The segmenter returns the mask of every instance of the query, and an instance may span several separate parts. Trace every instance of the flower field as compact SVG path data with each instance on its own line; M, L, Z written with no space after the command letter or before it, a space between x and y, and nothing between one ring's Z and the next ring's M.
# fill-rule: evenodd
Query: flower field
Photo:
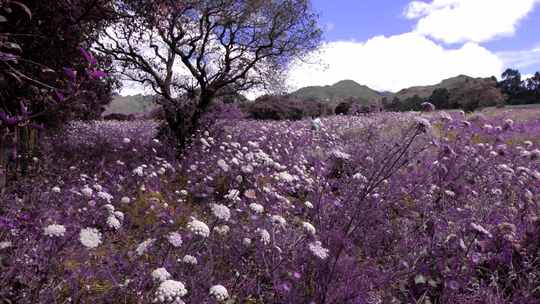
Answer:
M31 175L7 189L0 203L0 299L6 303L362 303L540 303L540 117L512 121L511 112L490 116L437 112L428 114L412 113L384 113L353 117L339 116L314 120L269 122L224 118L196 133L187 149L177 158L170 146L156 139L158 124L153 121L72 123L62 132L46 138L40 156L33 160Z

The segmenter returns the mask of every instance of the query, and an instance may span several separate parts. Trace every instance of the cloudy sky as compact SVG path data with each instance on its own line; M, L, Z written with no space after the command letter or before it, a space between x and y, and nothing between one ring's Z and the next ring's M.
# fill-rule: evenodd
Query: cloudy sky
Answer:
M324 64L318 65L297 65L292 68L289 83L294 88L310 85L328 85L343 79L351 79L379 90L396 91L409 86L434 84L444 79L461 74L478 77L499 76L506 67L517 68L525 75L540 71L540 0L432 0L418 1L396 0L314 0L313 5L320 15L320 21L325 30L325 42L320 51L312 56Z
M399 0L312 0L314 8L320 15L320 23L324 30L324 42L320 50L311 55L310 64L296 64L292 66L287 84L291 90L310 85L330 85L344 79L350 79L380 91L395 91L412 86L436 84L444 79L462 74L477 77L499 76L508 67L519 69L525 77L540 70L540 0L425 0L421 1ZM142 89L126 84L121 94L128 95L140 93ZM247 95L253 98L263 92L252 92Z

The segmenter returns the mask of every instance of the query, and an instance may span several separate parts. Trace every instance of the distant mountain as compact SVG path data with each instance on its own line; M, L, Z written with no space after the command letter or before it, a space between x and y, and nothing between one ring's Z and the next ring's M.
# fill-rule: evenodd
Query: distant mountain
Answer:
M484 87L482 86L489 87L494 85L492 78L475 78L464 75L461 75L444 80L436 85L422 86L417 86L401 90L393 95L392 98L396 97L402 100L413 97L415 94L422 98L426 98L430 97L434 90L440 88L445 88L450 92L461 89L465 87L471 87L475 86Z
M384 95L364 85L361 85L352 80L344 80L329 86L312 86L301 88L290 95L304 99L311 99L319 101L334 101L345 98L352 97L356 98L366 103L371 102L375 102L381 100Z
M139 95L125 96L114 96L112 101L106 108L104 115L113 113L128 114L147 113L159 107L154 101L155 96L151 95L145 95L137 94Z

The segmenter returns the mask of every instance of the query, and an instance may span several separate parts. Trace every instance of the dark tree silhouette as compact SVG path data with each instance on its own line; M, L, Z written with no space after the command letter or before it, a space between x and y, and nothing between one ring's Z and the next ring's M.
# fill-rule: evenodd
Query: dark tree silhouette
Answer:
M250 1L240 0L195 0L175 1L126 0L118 2L119 21L108 31L104 32L97 48L101 52L114 57L119 72L126 78L150 87L161 97L158 102L164 107L168 125L182 146L189 135L197 126L200 117L208 108L213 99L223 94L224 88L228 91L243 91L254 88L264 88L276 83L276 79L292 60L302 57L317 47L320 41L321 32L317 25L317 16L312 11L309 0ZM189 98L178 98L185 95Z

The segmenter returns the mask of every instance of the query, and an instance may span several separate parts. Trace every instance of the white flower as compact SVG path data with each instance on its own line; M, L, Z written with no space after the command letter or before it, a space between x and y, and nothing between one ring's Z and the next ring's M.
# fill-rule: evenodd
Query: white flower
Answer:
M204 237L208 237L210 234L210 230L208 226L205 223L198 220L194 218L193 217L189 223L188 221L187 228L195 234Z
M81 193L86 196L86 197L91 198L93 194L93 189L92 189L86 185L81 189Z
M230 231L230 227L226 225L222 225L214 227L214 229L217 233L221 235L225 235Z
M8 248L12 246L12 242L10 241L3 241L1 242L0 243L0 250Z
M431 124L428 120L423 118L418 117L414 119L419 129L424 132L429 129L431 128Z
M121 221L125 220L124 219L124 213L120 211L114 211L113 213L115 217Z
M244 196L251 199L256 199L256 194L255 190L251 189L249 189L244 192Z
M187 294L187 290L182 282L173 280L166 280L161 282L156 292L156 296L155 301L164 302L169 303L174 301L177 303L182 303L180 298Z
M108 202L109 204L110 202L113 198L113 196L106 192L102 191L101 191L97 193L97 196L102 199Z
M153 279L160 281L160 282L168 280L170 277L171 279L171 275L165 268L161 267L154 270L151 275L152 275Z
M456 194L452 191L450 190L445 190L444 192L447 196L451 197L455 197Z
M365 176L358 172L358 173L355 174L351 177L354 179L356 179L361 181L365 183L367 183L368 180L367 179Z
M123 138L123 143L127 144L131 143L131 140L128 138Z
M217 163L220 168L225 172L228 172L230 168L225 161L226 160L220 159Z
M195 257L191 255L185 255L182 260L182 262L187 264L196 265L198 262L196 258L197 257Z
M286 219L279 215L272 215L271 218L273 224L277 226L284 227L286 224Z
M135 251L140 256L142 256L155 241L155 239L151 238L144 241L138 245Z
M102 235L97 228L85 228L81 230L79 236L80 241L85 247L90 248L95 248L99 246L102 242L101 237L102 239Z
M264 207L261 205L257 203L251 203L250 205L249 203L249 208L256 213L261 214L264 212Z
M133 174L135 174L142 177L144 174L143 169L144 168L140 166L138 167L133 170Z
M233 201L238 201L239 199L239 197L240 191L236 189L231 189L225 196L226 199Z
M308 233L314 235L316 234L316 229L311 223L307 222L303 222L302 225L303 229Z
M310 209L314 208L313 204L311 202L307 201L303 204L308 208Z
M50 190L55 193L60 193L61 191L61 189L57 186L54 187Z
M217 218L222 220L227 221L229 220L231 215L230 212L229 208L227 206L219 204L212 204L211 207L211 209L213 213Z
M178 248L179 246L180 248L183 242L181 235L177 232L171 232L167 237L168 240L171 245Z
M221 301L219 302L226 300L229 296L227 289L224 286L220 285L215 285L210 288L209 293L212 296L218 301Z
M478 232L486 235L491 238L492 236L490 232L480 225L479 225L475 223L471 223L471 228Z
M263 229L257 228L256 230L259 234L261 242L265 245L268 245L270 242L270 236L269 232L265 229Z
M351 155L343 152L336 149L337 150L332 150L330 153L331 156L333 156L338 159L349 160L351 157Z
M113 213L115 211L115 207L111 204L106 204L102 206L104 207L102 208L106 209L109 213Z
M253 241L249 238L243 238L242 242L244 246L250 246L252 242Z
M253 173L254 168L252 167L254 166L252 166L248 164L249 165L246 165L241 167L241 171L246 174L250 174Z
M65 233L66 230L64 226L62 225L55 224L51 224L44 228L44 233L46 236L53 237L63 237Z
M323 247L320 241L314 241L316 242L309 243L308 246L309 250L317 257L323 260L327 258L328 256L329 250Z
M107 225L111 228L117 230L121 227L121 224L119 220L114 215L110 215L107 219Z
M130 203L130 201L131 201L129 197L124 196L124 197L121 198L121 203L126 204Z

